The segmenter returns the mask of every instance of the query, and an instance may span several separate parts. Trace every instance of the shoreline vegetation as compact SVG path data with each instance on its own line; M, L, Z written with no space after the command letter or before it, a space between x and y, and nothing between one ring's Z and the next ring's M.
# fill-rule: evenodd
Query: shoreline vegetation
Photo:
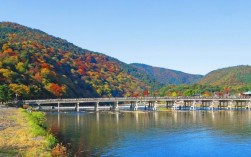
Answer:
M10 108L0 108L0 156L5 156L9 157L13 156L32 157L51 157L58 156L63 157L67 156L66 148L61 145L57 143L57 139L48 131L46 129L44 121L45 121L45 113L39 112L28 111L24 109Z

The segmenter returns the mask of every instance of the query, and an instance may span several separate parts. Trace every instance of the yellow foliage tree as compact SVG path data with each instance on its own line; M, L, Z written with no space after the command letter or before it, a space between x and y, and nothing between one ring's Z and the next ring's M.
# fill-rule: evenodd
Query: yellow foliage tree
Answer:
M18 62L17 66L16 64L16 69L20 72L22 73L25 72L24 63L22 62Z
M175 92L172 92L171 95L171 97L177 97L179 95Z
M30 90L31 89L27 86L22 84L18 85L20 84L15 84L11 83L9 86L10 90L14 93L20 96L24 96L29 94Z
M11 79L14 74L14 72L8 69L0 69L0 73L2 73L2 75L6 78Z

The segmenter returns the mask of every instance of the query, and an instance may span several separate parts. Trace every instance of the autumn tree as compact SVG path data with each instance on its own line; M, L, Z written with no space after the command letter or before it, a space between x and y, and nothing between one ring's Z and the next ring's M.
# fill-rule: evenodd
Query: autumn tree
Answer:
M1 103L5 102L11 99L11 93L8 86L6 85L0 85L0 99Z
M25 97L27 97L30 91L30 88L28 86L21 84L15 84L11 83L10 85L9 83L9 87L12 92L18 96Z
M62 97L63 95L66 91L66 86L62 85L64 86L61 86L55 83L51 83L47 84L45 88L50 92L52 93L57 97Z

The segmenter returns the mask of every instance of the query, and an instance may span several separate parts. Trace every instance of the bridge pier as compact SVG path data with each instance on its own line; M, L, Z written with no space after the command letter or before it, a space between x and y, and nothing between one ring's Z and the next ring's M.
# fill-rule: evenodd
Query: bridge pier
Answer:
M79 103L77 103L75 109L76 107L76 111L79 112L80 111L79 107Z
M227 109L230 109L230 111L233 107L234 109L233 102L234 101L229 101L228 104Z
M219 100L218 108L219 110L222 106L222 103L224 102L220 101Z
M156 103L155 101L149 101L148 110L152 110L153 111L157 110Z
M210 102L209 109L211 110L215 110L213 109L217 106L219 107L220 106L215 104L217 103L213 100L213 101Z
M130 109L132 111L137 111L138 109L138 102L131 102Z
M171 108L173 106L174 102L175 101L166 101L166 108Z
M38 110L41 110L42 109L41 104L38 103Z
M172 108L173 110L177 110L179 106L178 105L176 101L174 101Z
M60 112L60 103L58 101L58 112Z
M196 101L194 100L192 105L190 106L190 110L195 110L196 106Z
M96 102L95 105L94 109L96 113L97 112L99 111L99 102Z
M246 102L247 106L246 104L246 109L249 109L250 111L251 107L251 100Z
M116 102L114 102L113 106L112 110L113 108L113 111L119 111L118 102L117 100Z

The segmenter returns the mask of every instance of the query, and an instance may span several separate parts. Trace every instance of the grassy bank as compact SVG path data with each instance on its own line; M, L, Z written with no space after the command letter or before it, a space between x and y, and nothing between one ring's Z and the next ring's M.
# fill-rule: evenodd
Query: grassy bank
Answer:
M2 127L0 131L0 156L16 156L35 157L66 156L65 150L57 145L56 144L57 141L55 137L46 130L44 124L45 114L41 112L28 112L23 109L0 109L0 123ZM57 149L61 150L63 152L58 152ZM55 154L55 152L58 153L59 154Z

